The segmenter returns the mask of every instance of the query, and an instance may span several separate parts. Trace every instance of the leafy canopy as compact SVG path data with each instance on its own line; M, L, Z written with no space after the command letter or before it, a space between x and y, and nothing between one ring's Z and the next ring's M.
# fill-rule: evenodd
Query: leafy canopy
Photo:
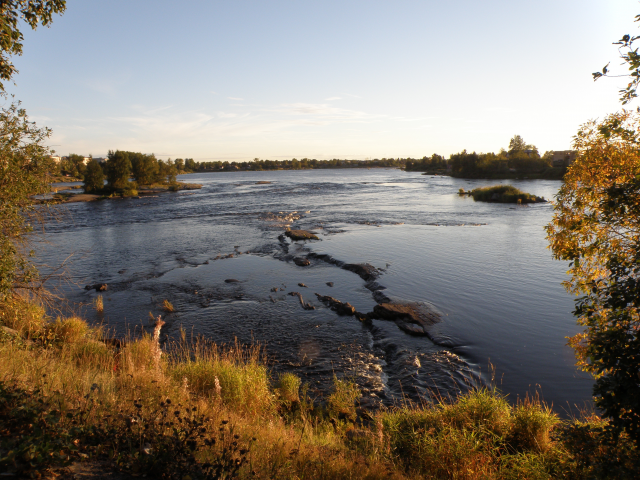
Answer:
M38 212L30 195L43 194L50 190L48 172L53 170L54 164L50 157L50 152L43 142L50 136L51 130L37 128L34 123L29 122L25 111L15 104L0 110L0 301L15 288L31 288L31 282L37 278L37 271L29 261L30 254L24 234L30 232L38 218Z
M587 292L594 281L607 276L606 261L612 255L624 256L632 253L640 231L640 218L632 215L620 215L613 223L611 218L604 215L602 200L610 187L633 181L640 172L640 147L638 143L640 132L640 115L624 111L607 116L602 122L591 121L584 124L574 138L574 148L579 151L576 160L568 169L556 198L555 213L552 221L546 228L551 249L555 258L570 261L571 280L565 282L565 287L574 293Z
M17 71L9 59L10 55L22 55L23 45L23 35L19 28L19 21L23 21L35 30L39 25L47 26L51 23L54 14L62 14L66 8L66 0L0 0L0 91L5 91L4 82L10 80Z

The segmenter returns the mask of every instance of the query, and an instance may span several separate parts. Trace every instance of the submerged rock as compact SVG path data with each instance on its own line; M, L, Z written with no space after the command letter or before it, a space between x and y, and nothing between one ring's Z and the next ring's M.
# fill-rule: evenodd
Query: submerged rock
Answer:
M352 305L348 303L344 303L332 297L328 296L324 296L316 293L317 298L328 306L333 310L340 315L347 315L351 316L356 314L356 309Z
M440 321L440 314L426 304L422 303L383 303L375 306L373 311L369 315L374 318L393 321L405 332L416 335L429 335L426 328Z
M326 282L326 285L330 287L333 287L334 285L334 283L332 282Z
M298 283L298 286L305 288L308 288L308 286L303 283Z
M297 296L299 300L302 307L306 310L315 310L315 306L314 306L309 303L305 302L302 296L299 292L289 292L288 295L293 296Z
M285 235L295 241L298 240L320 240L313 232L311 232L304 230L286 230Z
M108 285L107 284L103 284L97 283L99 284L87 285L85 286L85 290L95 290L99 292L104 291L106 291L108 289Z
M225 283L239 283L240 281L236 279L231 278L229 279L225 279Z
M293 260L296 265L301 266L308 266L312 263L307 259L305 258L295 257L294 256Z
M371 265L367 263L362 263L358 264L345 264L341 268L353 272L360 276L363 280L367 281L374 280L379 277L379 272L376 268Z

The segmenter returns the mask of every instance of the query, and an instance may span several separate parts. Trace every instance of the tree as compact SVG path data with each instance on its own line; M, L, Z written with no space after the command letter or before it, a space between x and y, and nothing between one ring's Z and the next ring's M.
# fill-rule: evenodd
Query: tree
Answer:
M571 279L564 284L569 291L586 294L578 300L574 313L579 324L585 327L585 331L571 338L568 343L575 349L579 367L595 376L594 396L596 404L611 419L610 428L617 432L626 431L640 446L640 338L640 164L640 114L625 111L607 116L602 122L591 121L583 125L574 139L574 147L578 152L577 158L568 169L556 200L554 217L546 229L554 258L569 261Z
M165 162L160 160L158 163L158 171L156 177L156 181L159 183L167 183L171 184L176 183L177 170L174 164L169 160Z
M596 406L610 419L610 427L616 434L625 431L640 446L640 247L640 238L636 235L629 239L630 251L610 254L605 267L609 275L591 282L589 292L577 302L575 313L587 328L585 333L571 340L588 361L583 363L583 368L595 376L594 394ZM640 176L633 181L610 187L604 193L600 202L601 219L613 226L624 225L628 216L640 217Z
M148 185L153 183L157 175L158 169L158 161L153 154L147 155L141 153L127 152L131 163L133 178L141 185Z
M22 55L23 35L19 28L20 21L23 21L35 30L39 25L47 26L51 23L54 14L62 14L66 8L66 0L1 0L0 5L0 90L5 91L4 82L10 80L17 71L9 59L9 55Z
M93 193L102 191L104 188L104 174L102 168L97 160L91 159L87 165L84 176L84 189L86 193Z
M106 162L106 173L108 184L111 189L118 190L126 189L129 185L129 176L131 172L131 163L127 152L117 150L117 151L108 151L108 158Z
M189 172L193 172L197 170L197 166L195 160L194 162L193 158L189 158L185 159L185 170Z
M29 122L25 111L19 108L19 104L15 103L0 110L0 301L16 289L29 289L37 278L37 270L29 260L30 252L25 234L33 230L33 226L38 222L41 211L37 209L31 197L36 194L44 194L51 190L49 173L54 167L50 152L43 142L52 134L48 128L38 128L34 123Z
M602 71L591 73L595 82L600 78L605 77L626 77L630 80L627 86L619 91L620 97L620 102L624 105L628 103L637 97L637 89L640 83L640 55L637 48L633 48L634 42L640 38L640 36L633 36L625 33L620 40L614 43L614 45L619 45L619 53L624 65L626 64L629 73L622 75L611 75L609 68L610 62L605 65ZM640 21L640 15L636 15L635 22Z
M623 112L610 115L601 122L591 121L583 125L574 139L574 147L578 152L577 158L568 169L556 198L555 213L551 223L546 228L551 249L556 258L571 261L569 273L572 279L564 285L571 291L577 293L587 291L591 283L607 275L605 264L611 254L623 255L630 252L632 240L640 233L640 218L629 215L623 217L614 225L602 216L601 201L607 190L613 185L621 185L634 180L640 172L640 149L638 143L640 131L640 115L629 112Z
M516 135L510 140L509 147L509 153L520 152L527 150L535 150L537 153L537 148L533 145L527 144L524 140L520 135Z

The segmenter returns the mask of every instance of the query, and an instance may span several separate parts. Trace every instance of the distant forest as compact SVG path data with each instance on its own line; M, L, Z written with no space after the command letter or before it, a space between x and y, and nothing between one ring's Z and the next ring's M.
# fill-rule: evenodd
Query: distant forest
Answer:
M462 178L518 178L524 176L531 178L561 179L566 171L566 166L552 166L553 151L549 151L540 156L536 147L525 143L521 136L517 135L511 139L508 150L502 149L497 153L480 153L463 151L452 155L447 159L437 153L420 159L408 158L387 158L367 160L344 160L340 159L322 160L304 158L300 160L294 158L290 160L262 160L257 158L248 162L233 162L223 161L197 162L193 158L158 160L154 156L131 152L124 152L132 158L133 166L132 170L137 171L135 160L139 157L150 158L153 164L163 175L181 173L212 172L287 170L356 168L399 168L412 171L446 175ZM60 173L83 178L85 166L80 155L71 154L60 161ZM106 175L108 162L100 164Z

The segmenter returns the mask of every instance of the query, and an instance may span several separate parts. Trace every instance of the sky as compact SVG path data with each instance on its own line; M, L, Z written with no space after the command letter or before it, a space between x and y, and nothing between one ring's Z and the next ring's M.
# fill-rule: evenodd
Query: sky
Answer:
M446 156L464 150L481 152L500 151L516 133L543 151L568 149L581 123L620 110L618 91L625 79L602 79L594 83L590 74L611 61L612 70L623 72L614 42L626 33L640 34L633 17L640 12L638 0L415 0L326 0L313 2L308 0L67 0L67 12L55 18L50 28L24 29L24 55L12 59L19 72L6 90L20 100L33 121L54 131L49 143L57 153L102 156L115 149L154 153L161 158L193 158L197 161L310 158L418 158L435 153Z

